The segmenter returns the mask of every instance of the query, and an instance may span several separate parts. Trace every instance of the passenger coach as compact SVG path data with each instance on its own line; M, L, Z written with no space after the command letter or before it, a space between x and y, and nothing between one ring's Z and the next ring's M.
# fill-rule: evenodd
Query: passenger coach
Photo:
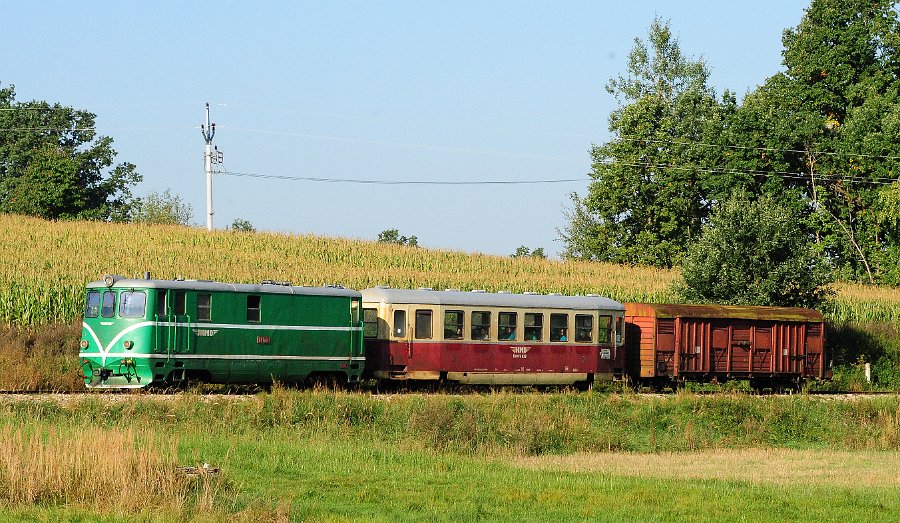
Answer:
M443 380L472 384L588 384L596 380L609 380L622 375L624 362L622 347L624 305L600 296L574 296L448 291L435 291L430 289L406 290L379 287L362 290L367 371L373 378L399 380Z
M145 280L112 276L87 284L80 357L87 387L95 388L133 388L156 384L183 384L190 380L219 383L269 383L273 381L293 382L319 377L344 381L358 381L364 366L360 315L361 295L358 291L326 287L299 287L273 282L254 285L182 280L151 280L148 273Z

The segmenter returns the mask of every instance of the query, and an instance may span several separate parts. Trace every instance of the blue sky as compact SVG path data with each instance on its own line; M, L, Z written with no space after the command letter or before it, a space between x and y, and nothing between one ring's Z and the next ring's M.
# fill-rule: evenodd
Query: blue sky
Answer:
M259 230L371 239L391 227L429 247L507 255L522 244L554 255L563 249L556 230L565 226L570 192L586 193L590 168L589 147L608 139L607 118L617 101L603 89L610 77L623 73L635 37L644 38L655 15L669 19L686 55L705 58L717 93L729 88L741 96L781 69L781 33L799 23L808 2L786 0L731 3L713 1L549 2L95 2L4 1L0 42L0 84L16 86L18 100L43 99L95 112L100 133L114 138L119 161L134 162L144 177L135 194L170 189L192 205L196 224L205 224L206 202L201 125L207 101L217 128L215 143L224 153L224 168L231 172L290 177L395 181L582 180L568 183L507 185L382 185L280 180L221 175L214 176L215 227L226 228L236 217L248 220Z

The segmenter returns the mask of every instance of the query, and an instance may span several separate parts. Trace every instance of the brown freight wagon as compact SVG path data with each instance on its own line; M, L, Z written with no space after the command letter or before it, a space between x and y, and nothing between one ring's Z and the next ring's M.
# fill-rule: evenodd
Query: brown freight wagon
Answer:
M748 379L756 385L798 385L804 380L821 380L831 378L825 346L824 319L822 314L812 309L775 307L625 303L626 371L633 380L652 383L671 381L719 381L729 379Z

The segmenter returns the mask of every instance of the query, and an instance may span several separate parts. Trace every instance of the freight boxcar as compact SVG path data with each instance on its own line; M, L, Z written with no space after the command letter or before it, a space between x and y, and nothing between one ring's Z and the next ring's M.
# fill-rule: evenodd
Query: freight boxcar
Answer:
M255 285L183 280L153 280L147 279L127 279L120 276L106 276L104 280L87 284L80 355L86 385L91 388L138 388L153 384L182 385L191 380L220 383L268 383L273 381L292 382L321 377L329 380L354 381L359 379L364 367L360 292L341 288L293 286L271 282Z
M626 366L628 375L636 381L660 384L673 381L717 381L727 379L748 379L755 385L797 385L804 380L830 379L826 350L823 315L813 309L774 307L626 303Z
M624 307L620 303L598 296L575 296L448 291L394 289L381 287L362 290L367 368L372 377L384 380L401 380L446 381L475 384L588 384L596 380L608 380L622 375L624 362L622 344Z

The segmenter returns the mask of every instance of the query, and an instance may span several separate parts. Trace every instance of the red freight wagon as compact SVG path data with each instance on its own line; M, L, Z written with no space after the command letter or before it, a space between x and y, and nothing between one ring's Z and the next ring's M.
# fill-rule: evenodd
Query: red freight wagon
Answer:
M757 384L799 384L801 380L831 378L824 340L824 319L822 314L812 309L777 307L626 303L626 371L632 379L647 382L672 380L683 381L715 381L727 379L749 379Z
M475 384L585 384L622 376L624 365L622 346L624 308L621 303L598 296L575 296L448 291L392 289L380 287L363 290L364 333L367 371L373 378L393 380L443 380Z

